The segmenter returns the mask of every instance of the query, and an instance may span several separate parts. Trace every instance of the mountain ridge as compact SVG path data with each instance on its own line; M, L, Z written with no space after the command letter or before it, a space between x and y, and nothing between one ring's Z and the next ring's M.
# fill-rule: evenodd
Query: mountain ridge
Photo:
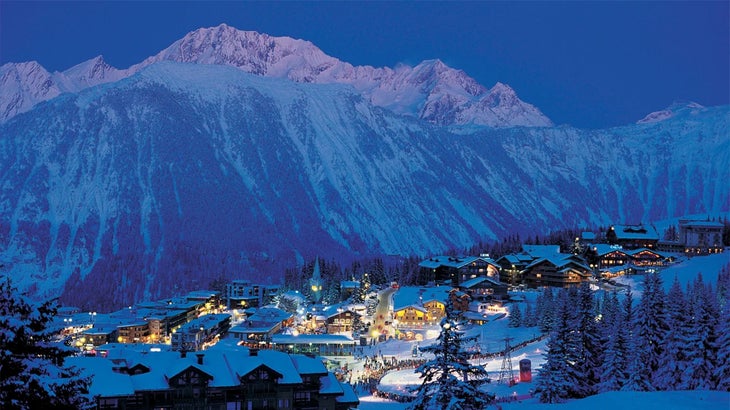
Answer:
M10 62L0 68L0 122L29 109L38 102L52 98L62 92L77 92L87 87L118 80L132 75L147 66L162 61L170 61L233 66L253 74L278 78L287 78L296 82L335 83L350 84L374 104L390 109L397 113L414 116L439 125L462 124L474 124L495 127L526 126L551 126L552 122L535 107L520 100L512 88L505 89L500 82L490 89L483 87L461 70L450 68L438 60L427 60L414 67L402 65L394 69L352 65L327 55L309 41L239 30L224 24L215 27L203 28L190 32L157 54L122 70L109 66L98 56L62 72L47 73L52 86L60 91L55 94L44 94L33 91L33 81ZM17 76L5 76L10 71L17 71Z
M165 61L150 65L129 78L57 97L0 125L0 260L26 291L39 296L61 296L65 303L87 306L121 306L182 290L207 286L212 277L265 277L276 283L285 267L297 266L316 255L328 260L387 254L429 254L515 233L532 234L558 228L655 219L700 212L714 213L730 209L730 194L723 182L730 179L727 106L683 113L665 121L599 130L553 127L478 128L460 133L373 105L349 85L301 83L249 74L232 67Z

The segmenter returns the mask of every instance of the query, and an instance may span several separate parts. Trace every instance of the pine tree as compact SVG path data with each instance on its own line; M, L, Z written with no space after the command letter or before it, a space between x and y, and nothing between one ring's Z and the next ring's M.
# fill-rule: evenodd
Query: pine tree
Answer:
M481 384L488 382L487 373L484 367L470 364L468 360L470 355L463 347L476 338L466 338L463 331L459 330L458 313L454 308L449 297L446 306L446 316L441 323L441 332L437 340L437 344L421 348L422 351L434 353L434 359L419 366L416 370L422 380L422 384L415 389L416 398L411 404L410 408L418 410L435 409L484 409L493 400L493 396L479 390Z
M578 289L577 294L573 288L569 293L577 309L574 310L575 315L570 326L574 330L572 334L575 339L575 349L576 355L573 361L573 367L578 383L573 390L574 396L583 397L596 393L596 386L600 380L601 348L600 339L596 319L595 304L593 294L589 284L584 281Z
M51 342L52 333L48 328L57 309L56 302L47 302L37 305L18 293L17 289L13 287L9 278L5 278L0 284L0 362L0 406L4 409L72 409L87 408L92 405L87 397L89 380L79 377L77 370L64 367L65 358L74 354L73 349L60 347Z
M552 290L550 287L545 287L542 293L538 299L537 312L540 318L539 323L541 332L548 333L552 331L553 327L555 312L555 307L554 309L555 302Z
M636 315L633 305L633 296L631 290L629 289L623 304L624 318L624 333L626 336L626 368L627 378L624 382L621 391L648 391L653 390L649 381L650 374L646 371L646 367L644 359L646 352L646 346L639 339L637 334Z
M548 350L545 356L546 361L540 370L537 382L537 390L539 394L539 400L544 403L560 403L565 401L569 396L570 391L577 381L573 379L569 363L569 358L570 354L568 350L570 345L569 334L569 309L565 306L567 302L563 301L557 310L557 322L554 330L551 334L547 346Z
M656 378L657 388L663 390L680 390L685 388L682 382L682 376L684 369L687 365L686 354L685 350L688 342L688 338L685 318L687 314L687 304L677 277L676 276L667 296L667 313L666 317L667 325L667 331L662 355L660 357Z
M692 315L688 323L687 358L687 365L684 369L684 386L689 389L701 389L706 390L713 388L713 374L715 370L715 344L717 337L715 333L717 317L719 313L715 303L716 299L711 287L704 284L699 274L693 286L689 309Z
M625 332L621 331L624 324L624 319L619 316L614 319L609 332L606 333L606 339L604 343L604 350L603 359L600 369L600 381L597 387L599 392L617 391L621 389L627 377L626 370L626 347Z
M636 318L635 353L643 352L643 356L640 361L634 360L634 364L640 365L642 369L633 369L640 371L642 377L646 377L652 390L656 390L654 378L659 367L659 360L662 355L663 345L667 330L666 322L665 297L661 278L657 271L646 275L644 279L644 291L637 310Z
M508 326L511 327L520 327L522 324L523 318L522 320L522 315L520 307L515 302L510 306L510 310Z
M717 362L713 374L717 390L726 391L730 391L730 303L725 303L721 311L720 319L716 325L716 334L718 335L717 344Z
M527 302L525 308L523 320L523 326L528 327L532 327L537 326L537 320L535 316L535 311L531 302Z

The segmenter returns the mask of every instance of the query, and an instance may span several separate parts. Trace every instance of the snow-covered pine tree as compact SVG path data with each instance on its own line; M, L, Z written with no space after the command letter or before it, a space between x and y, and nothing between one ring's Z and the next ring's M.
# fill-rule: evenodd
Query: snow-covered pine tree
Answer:
M643 367L640 374L648 379L652 390L656 389L654 377L659 366L659 361L662 354L664 340L667 332L665 297L662 280L658 272L654 272L644 275L644 290L636 314L636 331L634 348L636 352L643 351L644 356L638 364Z
M513 303L510 307L509 313L509 317L508 326L511 327L521 327L523 319L522 318L522 313L520 308L517 303Z
M535 311L532 303L528 301L526 302L525 311L523 317L523 326L528 327L532 327L537 326L537 320L535 316Z
M600 366L602 359L602 354L599 334L596 319L595 302L592 290L587 282L583 282L576 292L573 288L569 293L573 302L571 306L575 306L575 314L570 325L575 330L572 334L575 339L575 355L573 368L578 382L571 393L578 397L584 397L595 393L597 385L600 379Z
M570 318L569 309L565 306L567 302L565 298L560 298L554 302L558 304L556 312L557 316L557 322L555 328L551 333L547 345L548 350L545 354L546 361L541 368L537 380L537 391L539 395L539 400L544 403L560 403L565 401L569 396L569 392L576 382L573 378L572 372L569 366L569 354L568 350L570 345L569 334L569 322Z
M603 345L604 352L600 370L600 381L597 387L599 392L617 391L621 389L627 377L626 370L626 334L622 329L625 323L623 317L618 314L614 316L611 324L606 326L605 339Z
M685 388L682 382L683 369L687 366L686 349L688 338L686 326L687 309L687 305L683 291L676 275L667 296L667 313L666 317L667 331L664 343L664 348L659 361L659 367L655 379L656 387L661 390L681 390Z
M717 318L719 314L716 303L716 298L711 286L705 284L699 274L692 287L692 298L689 302L689 310L692 316L688 322L688 338L686 346L687 365L684 369L683 385L688 389L698 389L707 390L714 387L713 376L715 370L717 334L715 334Z
M537 310L536 314L539 315L539 324L541 332L548 333L552 331L555 320L555 306L556 302L551 287L545 287L542 294L538 297Z
M489 381L486 370L481 366L472 364L468 361L470 353L465 350L465 346L476 338L467 338L459 327L458 317L460 312L454 310L452 301L447 297L446 310L446 316L441 323L441 331L436 344L421 348L425 352L429 352L435 355L433 359L419 366L416 370L422 380L421 385L415 389L416 398L409 407L416 410L445 409L455 410L460 409L476 410L485 408L488 404L492 402L494 397L480 390L479 386Z
M77 370L63 366L65 358L74 354L73 349L51 343L52 333L49 326L57 309L56 302L48 302L38 305L21 295L8 278L0 280L0 350L0 408L11 410L42 409L81 409L88 408L92 405L87 397L89 380L79 377Z
M717 344L717 360L713 375L717 390L724 391L730 391L730 303L726 303L722 306L720 319L717 323L716 334L718 335Z
M630 289L628 289L623 305L624 319L624 325L623 330L626 336L627 347L626 352L626 372L628 376L621 388L622 391L648 391L652 390L652 386L650 382L650 378L644 358L646 354L646 345L640 341L637 333L636 314L633 305L633 295Z

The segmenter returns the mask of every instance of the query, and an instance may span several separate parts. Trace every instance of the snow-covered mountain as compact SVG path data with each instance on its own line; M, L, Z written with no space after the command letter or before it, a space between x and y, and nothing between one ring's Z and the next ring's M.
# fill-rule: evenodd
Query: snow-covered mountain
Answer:
M0 96L0 121L4 121L42 101L55 97L61 91L76 92L87 87L118 80L134 74L146 66L162 61L171 61L215 65L228 65L256 75L289 79L297 82L326 84L335 83L351 85L375 105L387 108L399 114L412 115L438 125L463 124L475 124L496 127L525 126L551 126L551 121L535 107L520 100L509 86L499 83L490 89L483 87L463 72L449 67L438 60L425 61L415 67L399 66L394 69L352 65L327 55L310 42L286 37L275 37L250 31L243 31L223 24L216 27L199 29L188 34L157 54L125 70L118 70L106 64L100 56L60 73L49 74L36 63L22 63L37 65L35 71L12 63L4 65L0 70L3 75ZM16 73L5 81L5 71ZM36 71L44 73L43 82ZM48 87L55 92L43 91Z
M676 102L662 110L653 112L648 114L636 123L639 124L644 124L663 121L685 112L696 113L701 110L705 109L705 107L695 102Z
M682 112L664 121L603 130L584 131L568 127L467 128L454 135L449 127L441 127L382 108L349 85L308 83L252 75L234 67L161 61L121 80L62 95L0 124L0 261L24 289L45 296L63 294L63 301L98 308L122 305L209 284L215 277L264 277L276 283L284 269L316 256L344 260L361 255L408 254L424 255L517 231L525 234L584 224L649 221L693 213L711 213L730 210L730 151L728 106Z

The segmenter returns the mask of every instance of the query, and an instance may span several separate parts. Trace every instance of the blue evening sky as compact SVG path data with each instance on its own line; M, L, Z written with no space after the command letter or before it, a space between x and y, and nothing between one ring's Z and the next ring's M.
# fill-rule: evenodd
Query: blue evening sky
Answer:
M488 88L498 81L511 85L522 99L535 105L558 124L570 124L591 129L631 123L678 100L691 100L707 106L730 104L730 2L724 0L707 2L659 1L623 2L570 1L510 2L301 2L63 2L0 1L0 63L36 60L50 71L65 69L100 54L112 65L123 69L154 54L196 28L226 23L237 28L309 40L331 56L356 65L393 66L399 63L414 65L425 59L439 58L449 65L463 70Z

